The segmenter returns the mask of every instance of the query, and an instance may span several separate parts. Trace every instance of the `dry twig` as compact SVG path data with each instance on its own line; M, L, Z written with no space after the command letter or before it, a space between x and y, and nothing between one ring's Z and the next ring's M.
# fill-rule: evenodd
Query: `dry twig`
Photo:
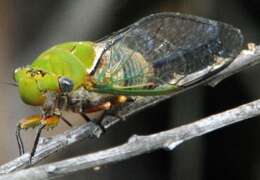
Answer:
M227 111L214 115L208 117L192 123L182 126L176 128L171 130L165 131L147 136L138 136L136 135L131 137L128 142L122 145L112 148L94 153L73 158L49 164L23 170L16 172L0 177L0 180L12 179L21 180L29 180L36 179L41 180L51 179L67 175L77 171L102 165L131 158L135 156L153 151L161 148L165 148L171 150L181 143L188 140L201 135L208 133L212 131L241 121L255 116L260 115L260 100L255 101Z

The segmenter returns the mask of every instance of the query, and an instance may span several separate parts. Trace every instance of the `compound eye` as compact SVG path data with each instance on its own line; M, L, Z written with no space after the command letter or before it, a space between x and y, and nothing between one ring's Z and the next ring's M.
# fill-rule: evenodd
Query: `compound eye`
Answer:
M74 89L73 88L74 85L72 80L66 77L63 77L59 78L59 85L61 92L70 92Z

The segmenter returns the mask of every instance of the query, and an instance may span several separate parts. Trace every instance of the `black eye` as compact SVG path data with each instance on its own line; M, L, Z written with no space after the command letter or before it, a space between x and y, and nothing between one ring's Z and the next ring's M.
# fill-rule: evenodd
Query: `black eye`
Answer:
M61 92L71 92L73 89L73 85L74 87L73 81L66 77L63 77L59 78L59 84Z

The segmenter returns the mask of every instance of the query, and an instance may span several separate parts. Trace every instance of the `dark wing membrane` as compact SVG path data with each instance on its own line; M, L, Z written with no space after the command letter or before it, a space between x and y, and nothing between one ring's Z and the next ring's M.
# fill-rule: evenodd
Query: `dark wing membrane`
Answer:
M176 13L158 13L146 17L114 34L106 39L100 42L106 45L106 49L103 54L93 76L96 83L96 91L107 93L137 95L152 95L169 93L187 84L192 84L221 69L230 63L233 58L240 52L243 42L243 37L239 30L227 24L193 16ZM190 82L178 84L181 80L190 75L194 75Z

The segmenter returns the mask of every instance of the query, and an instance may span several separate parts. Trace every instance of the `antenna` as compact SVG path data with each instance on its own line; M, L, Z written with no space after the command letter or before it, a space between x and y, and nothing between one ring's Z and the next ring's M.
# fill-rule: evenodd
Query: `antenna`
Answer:
M13 82L0 82L0 86L1 84L6 85L18 87L17 83Z

